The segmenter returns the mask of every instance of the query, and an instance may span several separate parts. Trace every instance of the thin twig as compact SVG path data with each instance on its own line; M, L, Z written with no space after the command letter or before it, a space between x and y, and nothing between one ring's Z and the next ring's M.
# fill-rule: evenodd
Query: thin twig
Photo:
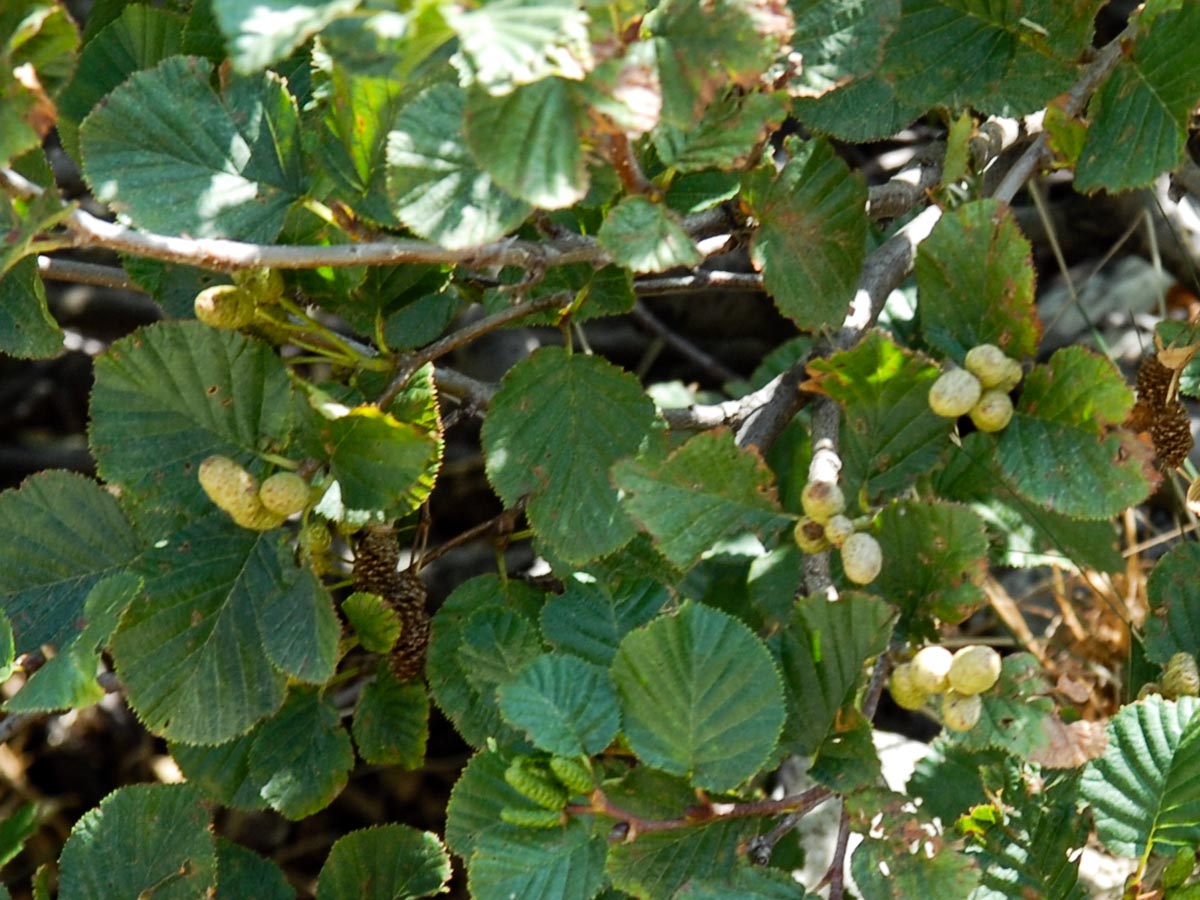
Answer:
M661 339L666 344L693 362L719 383L724 383L737 380L739 375L685 337L670 329L639 301L630 312L631 318L648 331Z
M538 313L562 307L570 303L572 296L569 292L562 292L510 307L466 325L416 352L402 356L392 381L381 395L378 401L381 408L386 408L420 367L441 357L489 332L511 323Z
M642 278L634 281L634 291L640 297L658 296L715 289L757 291L762 291L763 282L761 274L707 270L702 269L688 275L678 276L650 277Z
M849 815L843 803L843 808L840 814L838 829L833 858L825 876L822 880L829 885L829 900L843 900L845 893L845 865L850 831L849 824Z
M37 259L40 274L44 279L119 289L141 291L122 268L118 267L50 257L40 254Z
M451 550L487 534L503 535L512 533L515 529L515 523L525 508L526 500L523 496L514 505L495 516L466 530L444 542L432 550L422 554L419 567L424 568Z
M632 841L642 834L698 827L719 820L774 816L788 814L801 818L832 796L832 790L819 784L798 794L774 800L759 800L740 803L710 803L693 808L680 817L667 819L645 819L625 810L612 802L599 788L592 793L590 804L567 808L568 812L579 814L599 814L616 820L626 827L622 829L624 842Z

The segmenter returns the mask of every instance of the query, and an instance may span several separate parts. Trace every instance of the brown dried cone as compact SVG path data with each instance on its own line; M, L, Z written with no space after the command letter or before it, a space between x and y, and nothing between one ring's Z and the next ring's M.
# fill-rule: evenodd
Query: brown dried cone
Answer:
M411 569L399 571L399 549L394 529L389 526L375 526L365 529L357 544L353 572L356 589L378 594L397 612L401 621L401 633L389 657L389 664L395 676L403 682L422 677L430 632L430 618L426 608L427 591L422 581Z
M1193 446L1189 417L1186 408L1173 394L1172 383L1176 372L1162 363L1156 353L1151 353L1142 360L1136 378L1137 400L1125 424L1133 431L1149 433L1154 446L1157 465L1164 470L1178 467L1186 460Z
M1175 401L1161 410L1150 426L1149 432L1154 445L1157 463L1164 470L1177 468L1185 462L1193 446L1193 440L1188 412L1181 402Z

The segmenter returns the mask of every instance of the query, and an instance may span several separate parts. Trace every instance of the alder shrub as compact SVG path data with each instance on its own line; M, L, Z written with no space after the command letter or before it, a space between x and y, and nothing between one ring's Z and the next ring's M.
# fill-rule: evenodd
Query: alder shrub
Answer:
M1193 896L1193 849L1200 840L1200 732L1194 655L1200 648L1200 554L1186 541L1162 556L1149 580L1150 619L1131 628L1145 678L1127 677L1127 702L1105 723L1086 722L1028 652L915 655L985 604L983 583L993 565L1048 561L1102 573L1122 570L1113 519L1174 476L1191 446L1184 396L1200 391L1192 331L1164 324L1133 388L1106 357L1078 345L1043 354L1030 247L1008 205L1032 177L1067 169L1080 193L1131 191L1187 166L1188 124L1200 95L1200 4L1148 0L1113 41L1095 37L1100 0L971 3L946 0L484 0L480 3L204 0L153 5L97 0L83 27L47 0L6 0L0 7L0 351L26 359L59 354L64 336L47 308L42 272L70 277L69 247L117 251L125 274L161 306L164 320L115 341L96 359L88 435L99 478L49 470L0 495L0 664L28 680L4 705L9 717L84 708L115 688L148 731L164 739L187 781L119 787L75 824L56 866L59 898L294 896L277 864L212 834L216 808L268 809L297 821L330 805L357 763L420 769L434 704L474 750L451 795L444 834L393 823L345 834L330 847L315 890L318 899L423 897L448 890L454 855L473 898L788 898L819 887L795 884L797 821L821 803L841 803L841 833L862 836L849 858L841 841L825 888L842 897L844 864L862 897L1079 898L1078 851L1090 840L1137 862L1129 896ZM633 372L589 350L588 329L637 311L640 294L698 290L709 305L732 289L757 291L795 326L747 382L675 406ZM404 552L443 471L444 429L477 416L487 479L507 512L477 533L531 545L553 577L533 580L499 569L431 599ZM949 723L902 793L884 787L870 723L890 679L900 701ZM549 326L547 342L489 384L447 366L447 355L511 324ZM921 120L945 139L892 181L869 187L852 151ZM92 193L86 204L63 198L42 147L52 130ZM2 831L7 859L36 825L26 810ZM812 779L803 790L773 775L789 757ZM915 315L887 303L906 284Z

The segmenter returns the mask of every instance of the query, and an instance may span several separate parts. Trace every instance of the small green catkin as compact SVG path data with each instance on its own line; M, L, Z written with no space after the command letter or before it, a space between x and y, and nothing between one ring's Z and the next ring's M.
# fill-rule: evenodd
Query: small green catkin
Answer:
M557 827L563 824L564 816L563 812L544 809L519 808L514 807L503 807L500 812L500 819L509 824L523 827L547 829Z
M530 769L523 759L519 758L510 763L504 774L505 781L515 790L526 798L547 810L563 810L568 798L565 790L558 782L543 774Z
M587 766L578 758L562 756L552 756L548 764L551 771L563 785L575 793L584 794L590 793L595 787L593 777Z

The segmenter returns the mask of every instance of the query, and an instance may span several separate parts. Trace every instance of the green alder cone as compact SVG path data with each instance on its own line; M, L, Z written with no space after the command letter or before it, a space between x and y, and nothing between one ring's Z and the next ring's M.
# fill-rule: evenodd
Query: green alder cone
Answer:
M194 303L194 312L198 320L212 327L230 330L240 329L248 325L254 320L256 304L252 296L246 291L236 285L218 284L205 289L198 294Z

